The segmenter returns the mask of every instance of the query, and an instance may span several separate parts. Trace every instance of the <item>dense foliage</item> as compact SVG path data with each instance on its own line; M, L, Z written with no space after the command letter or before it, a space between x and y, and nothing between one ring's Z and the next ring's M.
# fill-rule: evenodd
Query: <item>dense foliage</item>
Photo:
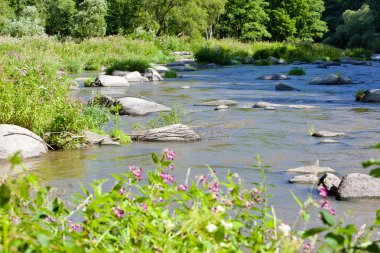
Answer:
M35 35L43 33L61 38L72 37L80 39L99 36L120 34L132 36L143 31L153 38L158 35L201 37L208 39L217 38L234 38L243 41L299 41L308 42L325 40L325 42L336 46L354 48L362 47L374 50L380 51L380 3L376 0L361 0L357 1L337 0L201 0L64 0L60 1L48 0L3 0L0 4L0 33L14 36Z

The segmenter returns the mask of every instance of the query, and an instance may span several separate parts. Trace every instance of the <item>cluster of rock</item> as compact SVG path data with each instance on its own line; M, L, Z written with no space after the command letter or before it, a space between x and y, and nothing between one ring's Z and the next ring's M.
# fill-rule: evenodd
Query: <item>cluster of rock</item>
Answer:
M327 189L329 196L335 196L339 200L375 199L380 199L380 179L365 174L353 173L348 174L341 179L334 174L334 170L328 167L321 167L318 165L312 165L286 170L290 173L297 173L302 174L295 176L289 180L290 183L307 184L316 184L319 186L323 186ZM318 177L321 173L322 177Z
M371 102L380 103L380 89L370 89L372 90L368 90L364 91L362 95L361 96L357 96L357 101L364 102Z

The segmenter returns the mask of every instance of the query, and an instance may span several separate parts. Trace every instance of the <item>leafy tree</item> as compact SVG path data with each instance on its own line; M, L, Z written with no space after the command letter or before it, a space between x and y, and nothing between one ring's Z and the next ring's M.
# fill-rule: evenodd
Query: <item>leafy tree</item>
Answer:
M29 36L36 35L40 35L44 34L44 28L42 25L41 19L39 17L39 13L35 6L28 6L23 9L20 16L17 20L7 19L5 20L3 26L2 34L10 35L16 37Z
M107 13L107 4L105 0L85 0L79 4L79 10L74 17L74 22L71 29L73 36L81 39L100 36L104 36L106 33L106 24L105 17Z
M264 10L268 5L268 3L262 0L228 0L225 7L225 14L221 17L221 21L219 24L219 35L222 37L226 36L231 37L235 37L246 41L259 40L271 37L270 33L267 30L265 24L269 21L269 17Z
M6 19L10 19L14 17L14 10L10 7L9 3L5 0L1 1L0 2L0 32L1 30L3 25Z
M302 25L298 27L298 32L297 37L302 40L307 41L312 41L316 38L322 38L323 36L328 30L327 26L325 21L321 20L322 14L325 9L324 2L321 0L307 0L307 11L302 19Z
M270 11L270 21L268 25L268 28L272 38L272 40L277 41L282 41L286 40L290 38L293 38L297 31L296 25L296 21L290 16L284 8L279 8Z
M47 4L47 9L46 30L47 34L53 35L68 36L70 35L70 25L72 24L76 10L76 6L74 0L62 0L58 1L52 0Z

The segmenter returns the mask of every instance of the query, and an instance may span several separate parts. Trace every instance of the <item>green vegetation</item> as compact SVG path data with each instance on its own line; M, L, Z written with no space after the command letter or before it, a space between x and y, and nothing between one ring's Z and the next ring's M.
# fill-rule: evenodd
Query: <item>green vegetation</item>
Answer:
M362 101L362 100L365 95L365 90L360 90L358 91L357 92L355 96L356 100L357 101Z
M174 106L172 110L169 112L162 112L158 113L155 117L145 124L134 123L131 125L133 129L140 130L144 130L163 127L175 124L180 124L184 123L185 119L183 110L182 108L178 106Z
M95 79L93 78L87 78L84 82L84 86L87 87L92 87L93 84Z
M273 65L273 62L269 60L265 59L257 59L259 60L255 60L253 64L259 66L264 66Z
M141 73L144 73L146 69L151 67L150 63L148 61L140 59L118 59L114 61L113 61L106 71L106 74L111 75L114 70L129 71L137 71Z
M112 138L119 139L121 145L122 144L128 144L132 143L132 141L130 137L121 130L119 129L113 129L110 131L110 135Z
M306 73L304 69L302 68L294 67L296 68L291 68L293 69L289 70L288 75L306 75Z
M178 76L177 72L174 70L170 70L166 72L164 76L166 78L177 78Z
M379 252L377 241L371 241L372 236L377 234L380 221L380 212L377 212L373 225L360 229L351 224L345 225L335 217L335 210L328 204L326 188L319 189L320 198L316 199L308 198L304 203L294 196L295 200L300 206L299 216L292 226L286 224L277 218L275 210L269 206L264 170L260 159L257 166L261 173L261 180L251 188L246 188L238 174L228 173L227 178L222 180L211 168L208 174L191 177L190 168L185 182L178 181L172 175L176 156L174 151L164 150L162 156L152 155L156 168L146 173L144 169L131 165L128 172L114 176L116 181L111 188L104 186L105 179L94 181L90 190L82 186L83 193L74 195L74 204L66 204L52 188L41 184L38 177L32 173L24 174L18 177L2 178L0 189L0 226L2 233L0 243L4 252L47 252L53 250L57 252L114 252L116 248L122 252L199 252L301 252L305 250L312 252ZM316 210L319 214L321 226L309 228L308 223L313 217ZM11 158L12 166L21 165L21 160L17 155ZM363 164L368 166L379 164L376 159Z

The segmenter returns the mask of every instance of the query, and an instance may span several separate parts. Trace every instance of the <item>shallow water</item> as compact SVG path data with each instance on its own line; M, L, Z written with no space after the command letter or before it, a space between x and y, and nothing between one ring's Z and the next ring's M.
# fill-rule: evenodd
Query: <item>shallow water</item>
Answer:
M150 157L150 152L159 152L166 147L175 150L177 154L174 173L177 180L183 181L188 168L192 167L192 175L208 174L208 164L222 176L228 171L238 172L247 184L260 181L260 176L255 164L254 156L259 153L267 166L266 173L267 183L277 185L269 190L273 196L270 201L275 207L277 214L287 222L292 223L297 216L298 208L290 193L292 190L302 201L310 194L317 194L311 186L289 184L288 180L293 176L283 171L290 168L314 164L318 159L321 166L328 166L336 170L339 176L354 172L368 172L361 168L361 162L367 159L380 156L380 152L371 148L380 140L380 105L355 102L355 91L380 87L380 62L371 67L365 66L347 66L319 69L312 65L301 66L308 72L306 76L293 77L287 81L264 81L255 79L264 74L285 73L294 66L237 66L183 73L183 78L152 84L145 83L125 88L82 88L72 94L89 100L95 90L99 90L112 97L137 96L145 97L166 105L180 105L186 113L186 120L203 136L203 141L192 143L137 143L120 147L104 146L75 151L51 152L43 157L27 160L27 166L34 168L48 184L57 186L65 190L69 194L79 189L79 181L87 185L95 179L111 178L114 173L127 172L129 164L136 164L148 170L153 166ZM339 215L349 221L359 225L373 220L375 210L380 208L380 201L332 202ZM337 72L350 77L359 84L335 86L315 86L307 84L314 75ZM327 130L347 133L349 137L339 138L338 144L318 144L322 140L308 136L308 129L314 125L316 130ZM281 109L274 111L251 108L252 104L259 101L264 101L276 103L315 105L318 109ZM222 111L214 111L212 107L193 106L194 104L213 99L231 99L239 102L238 106ZM274 86L279 82L291 85L301 91L283 92L275 91ZM154 116L136 118L122 117L123 122L145 122ZM93 76L95 73L85 73L81 76ZM180 89L185 85L190 85L191 89ZM369 110L359 110L354 108L366 108ZM350 210L350 214L343 214Z

